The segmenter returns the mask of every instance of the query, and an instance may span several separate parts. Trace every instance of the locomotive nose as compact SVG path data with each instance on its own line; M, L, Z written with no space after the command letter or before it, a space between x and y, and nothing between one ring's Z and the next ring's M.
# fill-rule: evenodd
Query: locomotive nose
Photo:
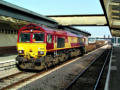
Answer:
M30 49L29 52L32 52L32 49Z
M30 59L31 57L36 59L37 57L37 56L36 52L31 52L33 51L29 52Z

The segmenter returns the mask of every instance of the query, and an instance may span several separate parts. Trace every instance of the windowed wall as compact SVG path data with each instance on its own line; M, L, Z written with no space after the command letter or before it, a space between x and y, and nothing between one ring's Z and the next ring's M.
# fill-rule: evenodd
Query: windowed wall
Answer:
M11 46L16 46L17 40L17 31L16 30L12 30L0 29L0 47Z

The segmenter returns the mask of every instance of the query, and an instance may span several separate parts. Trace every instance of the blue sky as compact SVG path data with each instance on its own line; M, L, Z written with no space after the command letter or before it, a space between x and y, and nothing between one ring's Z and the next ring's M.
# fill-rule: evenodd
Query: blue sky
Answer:
M83 26L79 27L81 26L77 27L79 26L75 27L75 28L82 29L83 30L91 33L91 37L104 37L104 34L107 38L109 34L110 38L111 37L110 33L109 28L108 26L97 26L99 27L93 26Z
M30 10L43 15L66 15L81 14L103 14L103 11L100 4L99 0L3 0L19 6ZM103 37L105 33L106 36L110 35L110 32L108 27L94 27L90 26L92 27L78 27L79 29L83 29L91 33L92 35L92 37L96 37L99 36Z
M94 14L92 13L99 14L99 13L102 14L103 12L102 8L101 10L101 4L100 6L99 0L5 0L3 1L7 1L9 2L25 8L36 12L44 15L58 15L62 14L60 15L73 14Z

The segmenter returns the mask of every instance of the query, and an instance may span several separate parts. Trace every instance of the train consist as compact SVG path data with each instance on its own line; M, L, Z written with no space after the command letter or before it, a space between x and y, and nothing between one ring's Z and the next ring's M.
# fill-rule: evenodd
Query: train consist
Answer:
M85 47L84 40L85 38L79 35L74 34L70 32L64 31L66 30L61 30L53 29L43 26L42 26L35 24L30 24L21 28L18 33L17 46L18 56L16 57L17 63L18 68L21 69L26 70L24 69L37 70L42 70L42 69L50 67L50 66L58 64L67 60L72 57L79 56L79 55L83 55L85 52Z

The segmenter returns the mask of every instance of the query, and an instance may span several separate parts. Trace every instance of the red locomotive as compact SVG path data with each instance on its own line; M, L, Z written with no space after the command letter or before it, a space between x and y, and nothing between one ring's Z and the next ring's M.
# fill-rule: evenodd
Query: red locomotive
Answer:
M64 31L66 30L53 29L43 26L42 26L35 24L30 24L21 28L18 33L18 38L17 45L18 55L16 59L18 62L17 61L17 66L22 69L43 70L41 69L43 69L59 63L62 62L63 62L69 58L74 57L79 55L84 54L85 50L84 42L83 41L84 38L78 35L74 34L70 32Z

